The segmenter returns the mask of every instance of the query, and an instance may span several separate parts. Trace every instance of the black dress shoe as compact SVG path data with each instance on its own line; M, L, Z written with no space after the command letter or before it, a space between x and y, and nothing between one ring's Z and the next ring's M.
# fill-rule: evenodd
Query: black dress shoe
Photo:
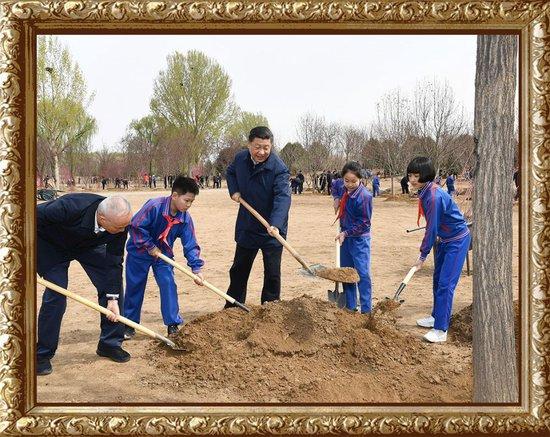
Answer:
M113 347L105 345L106 344L99 343L96 351L97 355L108 358L116 362L121 362L119 363L130 361L131 355L120 347Z
M168 332L168 336L172 336L177 334L179 330L178 325L176 324L171 324L173 325L169 325L167 330Z
M44 375L48 375L52 373L52 368L50 360L46 358L38 358L37 361L37 375L42 376Z

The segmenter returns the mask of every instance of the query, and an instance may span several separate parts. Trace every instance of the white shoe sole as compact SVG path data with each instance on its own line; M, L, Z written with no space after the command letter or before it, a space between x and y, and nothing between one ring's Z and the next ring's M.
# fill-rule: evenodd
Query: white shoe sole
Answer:
M417 320L416 322L417 326L423 327L426 328L432 328L434 327L434 323L423 323Z

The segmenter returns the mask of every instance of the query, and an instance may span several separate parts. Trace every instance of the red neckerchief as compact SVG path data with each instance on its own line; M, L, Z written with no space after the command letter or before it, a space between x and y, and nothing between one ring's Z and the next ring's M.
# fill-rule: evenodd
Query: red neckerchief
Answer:
M163 214L163 216L167 221L167 225L163 232L159 235L158 240L162 241L164 243L170 248L170 247L167 241L167 237L172 227L177 224L181 223L181 222L178 218L174 217L172 217L168 214Z
M419 226L421 216L425 216L420 197L419 196L418 203L418 213L417 222L417 226Z
M346 190L340 201L338 215L336 220L337 220L344 216L346 204L349 197L349 193L346 188Z

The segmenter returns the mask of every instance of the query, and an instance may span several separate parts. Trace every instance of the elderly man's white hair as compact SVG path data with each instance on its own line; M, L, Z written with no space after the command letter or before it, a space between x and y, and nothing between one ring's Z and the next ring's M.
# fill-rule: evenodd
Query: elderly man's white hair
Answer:
M116 217L126 215L131 212L131 207L129 202L124 198L120 196L110 196L106 198L99 204L97 212L100 213L106 217Z

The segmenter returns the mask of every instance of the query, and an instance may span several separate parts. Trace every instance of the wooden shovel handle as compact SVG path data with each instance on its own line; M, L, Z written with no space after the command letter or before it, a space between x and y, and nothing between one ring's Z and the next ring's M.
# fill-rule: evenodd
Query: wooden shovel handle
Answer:
M220 290L216 287L205 280L202 280L204 286L211 290L232 304L236 305L248 312L250 311L248 308L230 296ZM161 253L157 256L170 265L179 270L194 280L201 280L200 278L189 270L184 267L180 264L174 261L170 258Z
M314 274L307 263L305 261L294 249L279 233L274 233L273 235L292 255L306 270L312 274ZM249 204L245 200L240 197L239 202L257 219L261 222L268 231L271 229L271 225Z
M37 282L42 285L63 295L79 302L90 308L91 308L107 316L109 315L113 315L114 313L106 308L81 296L63 288L55 284L40 277L37 277ZM158 339L168 344L173 344L173 342L167 338L131 320L119 315L117 320L122 323L153 338Z

